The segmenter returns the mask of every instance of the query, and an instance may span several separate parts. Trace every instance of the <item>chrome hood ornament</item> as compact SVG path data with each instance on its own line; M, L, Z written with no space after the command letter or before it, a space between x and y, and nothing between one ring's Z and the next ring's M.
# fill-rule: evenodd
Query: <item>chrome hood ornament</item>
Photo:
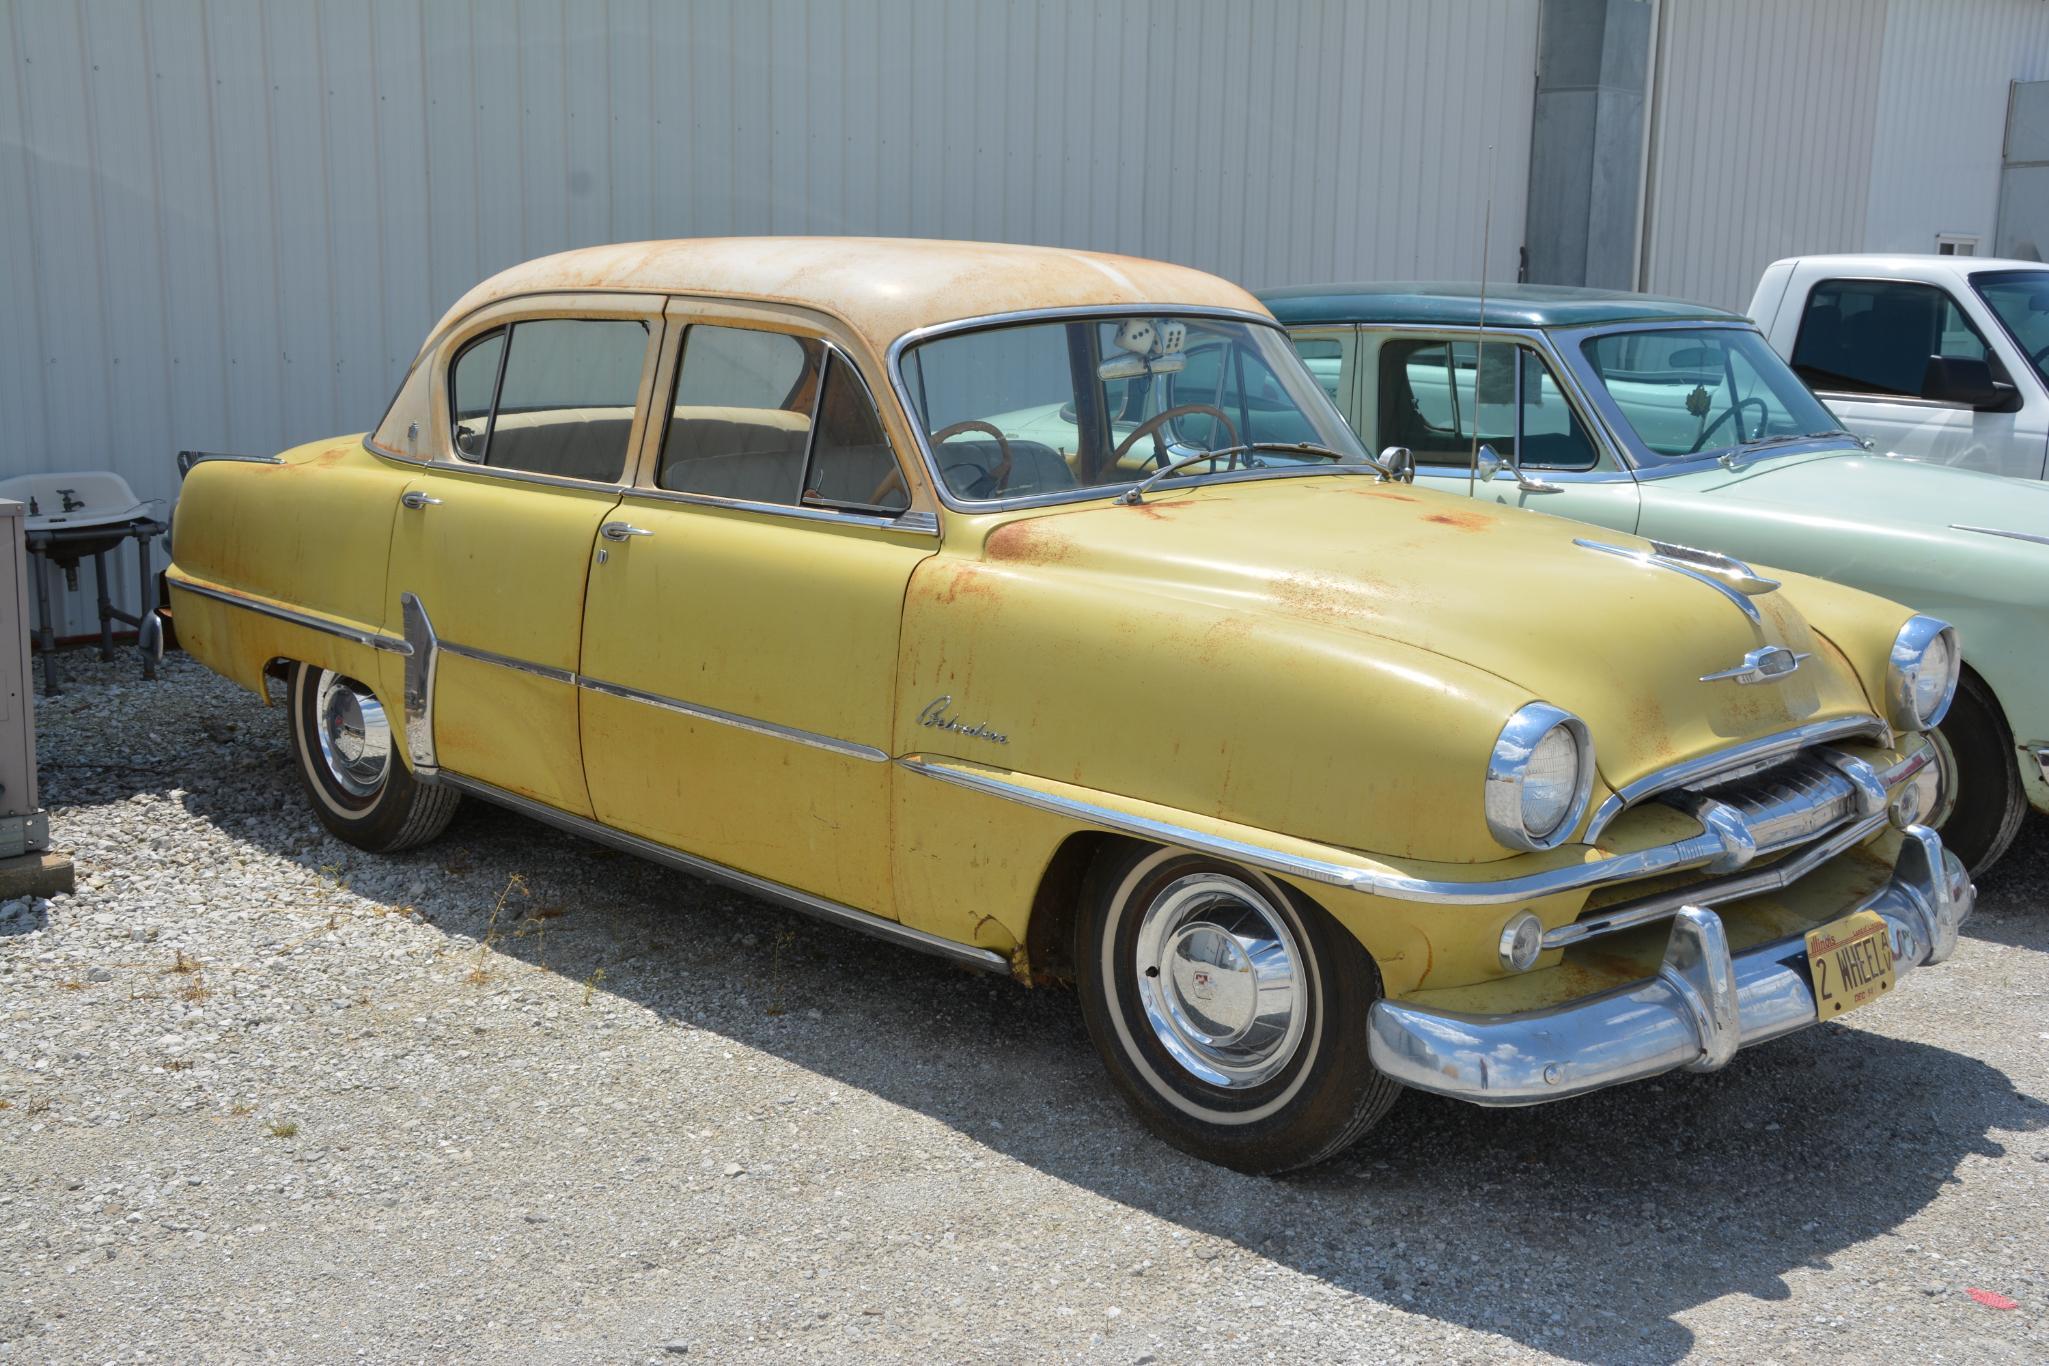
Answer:
M1574 545L1679 573L1717 590L1740 608L1755 625L1762 626L1762 616L1750 599L1773 591L1780 586L1779 581L1760 576L1743 562L1725 554L1653 540L1648 550L1614 545L1577 537Z
M1754 685L1780 681L1795 672L1811 655L1806 652L1795 652L1783 646L1767 645L1749 651L1737 666L1701 676L1700 682L1732 681L1740 685Z

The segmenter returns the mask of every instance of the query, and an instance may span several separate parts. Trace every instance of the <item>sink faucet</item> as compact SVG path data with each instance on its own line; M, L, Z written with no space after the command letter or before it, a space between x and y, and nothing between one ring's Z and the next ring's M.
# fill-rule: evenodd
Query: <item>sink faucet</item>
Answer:
M75 497L75 489L61 488L57 490L62 500L62 511L66 513L86 507L86 502Z

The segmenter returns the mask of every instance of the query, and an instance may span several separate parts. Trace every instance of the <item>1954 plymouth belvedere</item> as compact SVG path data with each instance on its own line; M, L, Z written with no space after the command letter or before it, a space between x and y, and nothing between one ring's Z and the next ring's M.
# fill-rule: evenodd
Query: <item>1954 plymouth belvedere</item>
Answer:
M184 646L256 693L282 673L298 767L318 817L362 848L393 852L432 838L468 794L835 921L1022 980L1071 979L1111 1078L1154 1131L1200 1156L1257 1172L1315 1163L1365 1132L1405 1084L1494 1106L1532 1103L1681 1068L1719 1068L1738 1050L1878 998L1906 969L1946 957L1975 893L1923 818L1942 793L1929 730L1950 702L1958 659L1946 624L1827 582L1765 579L1734 560L1639 540L1419 490L1365 454L1267 312L1237 287L1181 267L1073 251L954 243L772 239L657 243L582 250L514 268L473 289L431 333L384 419L370 435L191 466L177 510L170 595Z
M1482 293L1474 286L1394 284L1289 288L1264 295L1354 426L1371 443L1409 448L1422 485L1741 556L1749 561L1813 574L1909 604L1957 626L1965 661L1955 705L1934 737L1957 779L1929 820L1975 875L1990 867L2012 842L2029 807L2049 811L2049 485L1870 455L1744 317L1682 301L1598 290L1518 285Z

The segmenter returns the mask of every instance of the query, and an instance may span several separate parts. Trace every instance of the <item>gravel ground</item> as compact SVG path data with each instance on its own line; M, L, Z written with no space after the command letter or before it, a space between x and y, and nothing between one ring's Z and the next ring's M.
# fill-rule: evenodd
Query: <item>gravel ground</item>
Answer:
M46 802L79 873L78 895L0 909L0 1276L0 1360L664 1360L756 1357L1173 1361L1202 1357L1358 1359L1791 1360L1816 1354L2023 1362L2049 1358L2049 834L2039 823L1987 885L1956 959L1853 1018L1744 1054L1719 1075L1682 1075L1562 1105L1493 1113L1413 1094L1350 1156L1283 1182L1243 1177L1179 1156L1130 1122L1100 1075L1071 994L1021 990L677 876L474 803L430 849L380 860L329 839L299 797L280 716L175 655L159 685L73 655L69 693L39 706Z

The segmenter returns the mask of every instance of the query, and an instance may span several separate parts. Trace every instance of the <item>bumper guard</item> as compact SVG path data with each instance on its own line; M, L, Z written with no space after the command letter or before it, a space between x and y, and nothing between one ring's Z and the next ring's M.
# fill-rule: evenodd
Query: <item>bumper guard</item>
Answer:
M1560 1006L1516 1015L1480 1016L1437 1011L1393 1001L1377 1002L1368 1021L1371 1058L1384 1073L1408 1086L1487 1106L1518 1106L1562 1099L1675 1070L1708 1071L1723 1067L1737 1051L1816 1023L1817 1009L1807 968L1804 936L1788 937L1732 955L1720 916L1700 906L1678 910L1660 969L1654 977ZM1975 892L1961 863L1928 827L1909 826L1889 882L1853 910L1876 909L1887 921L1897 974L1941 962L1954 951L1959 925L1974 905Z

